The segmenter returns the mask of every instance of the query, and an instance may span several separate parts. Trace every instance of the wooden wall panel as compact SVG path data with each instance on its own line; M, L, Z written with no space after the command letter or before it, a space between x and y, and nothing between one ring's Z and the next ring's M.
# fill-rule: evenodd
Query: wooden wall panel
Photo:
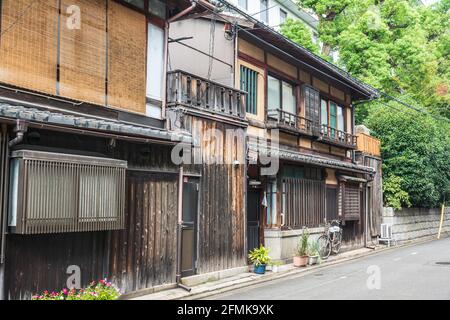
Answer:
M111 106L140 113L145 113L146 81L146 74L142 71L146 70L146 19L144 15L117 3L113 1L109 1L108 10L108 37L109 41L108 50L108 104Z
M178 185L178 174L156 174L141 172L128 172L127 180L126 229L112 232L110 242L111 247L110 266L110 277L125 293L158 285L174 283L176 274L176 256Z
M106 101L105 81L106 75L106 0L63 0L61 6L61 18L60 69L60 95L78 100L104 105ZM80 10L81 25L79 29L69 27L67 21L70 16L67 12L68 7L74 5L78 6Z
M2 0L1 25L0 54L0 81L13 85L50 94L56 94L57 40L57 31L58 9L56 0L44 0L31 2L27 0Z
M197 141L201 141L200 148L200 156L203 162L200 168L201 177L200 181L199 240L198 273L204 273L246 265L245 217L245 199L244 195L245 169L244 165L245 157L245 148L237 139L226 135L227 129L236 130L236 127L219 122L193 117L187 117L186 121L188 130L192 132ZM224 133L211 140L208 134L213 131ZM241 164L237 166L232 165L232 160L238 160Z
M7 236L5 270L5 291L7 299L28 299L35 294L47 290L60 290L67 286L67 279L71 275L67 273L67 268L72 265L80 266L81 285L85 287L91 280L98 280L108 276L107 267L107 240L108 232L83 232L79 233L69 233L38 235L16 235L12 234Z

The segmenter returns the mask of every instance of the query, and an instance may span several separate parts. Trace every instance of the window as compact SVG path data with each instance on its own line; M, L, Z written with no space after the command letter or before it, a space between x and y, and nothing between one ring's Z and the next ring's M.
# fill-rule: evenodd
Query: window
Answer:
M282 24L286 21L287 17L287 12L282 9L280 9L280 24Z
M291 114L296 114L296 105L295 86L287 82L278 79L272 76L268 76L268 110L275 110L280 109Z
M344 131L344 117L343 108L341 106L337 106L337 129L341 131Z
M335 103L334 102L330 102L329 111L329 126L333 129L336 129L337 127L337 107ZM334 135L334 130L333 130L332 134Z
M321 99L321 121L322 129L324 134L328 134L332 137L346 138L340 133L345 131L344 114L344 108L336 104L335 102L324 99Z
M247 92L246 101L246 112L253 114L257 114L257 94L258 76L257 72L248 68L244 66L240 66L240 89Z
M164 29L150 23L148 24L147 55L147 71L146 94L147 97L146 114L151 117L157 118L161 118L161 108L164 92L164 40L165 36Z
M303 92L305 112L305 117L310 120L314 123L319 123L320 117L319 109L320 107L320 96L318 91L313 89L312 87L305 85L303 87Z
M326 100L321 99L321 125L326 126L328 126L328 104Z
M11 163L11 184L12 188L10 199L9 226L12 233L27 234L36 234L123 229L124 225L125 177L127 162L121 160L65 154L50 153L38 151L20 150L13 152Z
M238 5L242 8L246 10L248 9L248 0L238 0Z
M260 20L263 22L268 23L268 0L260 0Z

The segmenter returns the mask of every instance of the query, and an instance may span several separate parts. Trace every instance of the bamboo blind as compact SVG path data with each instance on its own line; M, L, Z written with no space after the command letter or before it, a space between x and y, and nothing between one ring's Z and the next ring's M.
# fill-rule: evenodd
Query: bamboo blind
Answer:
M63 0L61 3L61 24L60 28L61 32L60 55L60 95L78 100L104 105L106 102L105 78L106 79L106 0ZM74 4L80 8L80 14L81 22L79 30L66 23L71 16L66 9Z
M47 0L35 1L30 5L30 0L2 0L1 24L0 55L0 81L29 89L51 94L56 94L57 38L57 0Z
M146 21L145 16L133 10L109 0L108 13L108 23L109 27L108 32L108 101L109 105L119 108L141 113L145 113L146 77Z

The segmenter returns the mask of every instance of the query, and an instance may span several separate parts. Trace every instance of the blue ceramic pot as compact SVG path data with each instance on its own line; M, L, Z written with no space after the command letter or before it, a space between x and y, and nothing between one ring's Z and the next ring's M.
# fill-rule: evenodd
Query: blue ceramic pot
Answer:
M266 266L265 264L261 264L257 266L255 264L254 267L254 273L259 274L265 274Z

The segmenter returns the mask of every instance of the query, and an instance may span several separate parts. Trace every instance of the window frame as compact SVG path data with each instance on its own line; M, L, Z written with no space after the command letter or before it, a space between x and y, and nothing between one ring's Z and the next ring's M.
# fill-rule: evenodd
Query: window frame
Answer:
M267 106L267 111L279 109L285 112L291 113L297 116L299 112L298 107L298 83L288 80L283 77L271 72L267 74L266 84ZM269 77L274 79L278 81L279 103L279 107L274 109L269 107ZM287 84L292 86L294 101L294 112L289 111L284 108L283 97L283 83Z
M287 19L288 18L288 14L287 11L286 11L281 8L280 7L279 15L280 21L280 25L284 23Z
M268 14L269 6L269 1L267 0L260 0L260 20L265 23L268 24L269 22L269 12ZM263 5L264 2L264 7Z

